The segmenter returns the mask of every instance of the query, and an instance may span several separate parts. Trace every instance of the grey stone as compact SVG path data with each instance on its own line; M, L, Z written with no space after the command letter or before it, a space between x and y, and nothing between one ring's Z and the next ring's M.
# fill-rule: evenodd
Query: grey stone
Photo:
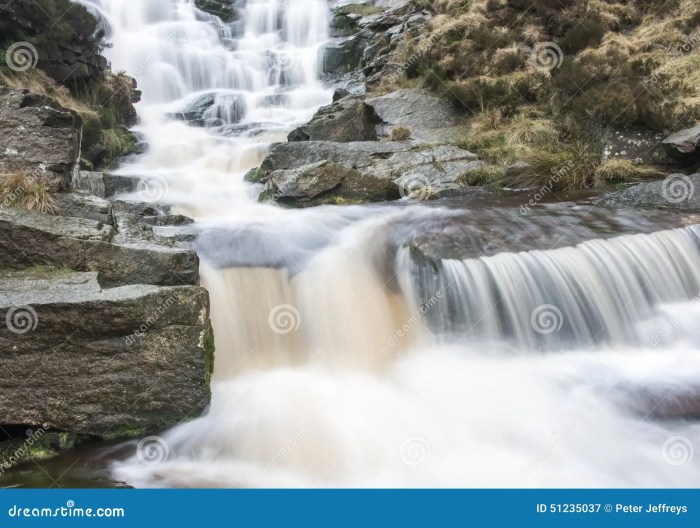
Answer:
M79 271L98 271L101 285L112 286L128 284L147 284L173 286L197 284L199 279L199 261L195 252L183 248L159 246L140 239L111 244L115 236L114 228L97 221L81 218L59 217L29 212L17 209L0 208L0 268L19 270L40 266L48 266Z
M681 174L670 175L662 181L647 182L638 184L619 191L605 195L603 199L606 204L617 207L652 207L674 209L696 212L700 210L700 173L688 176Z
M29 270L23 273L0 273L0 320L10 322L0 330L0 377L3 390L0 396L0 423L36 425L49 424L51 428L103 437L135 436L170 426L200 415L210 402L209 381L213 356L212 333L208 318L209 308L207 291L198 287L164 287L133 285L107 290L101 288L94 273L67 273L63 271Z
M698 126L675 133L663 140L663 144L670 156L677 159L686 160L690 162L700 161L700 132L700 124Z
M68 190L72 175L77 168L79 159L82 120L78 114L62 107L53 98L33 93L25 89L0 88L0 137L2 141L0 148L0 170L10 171L15 169L31 173L36 180L44 180L52 190Z
M461 188L458 182L460 175L481 165L474 154L454 146L423 147L411 141L393 142L363 142L341 143L310 141L276 144L256 174L256 179L266 184L262 199L271 199L296 205L318 205L323 203L370 202L397 199L419 189L430 193Z

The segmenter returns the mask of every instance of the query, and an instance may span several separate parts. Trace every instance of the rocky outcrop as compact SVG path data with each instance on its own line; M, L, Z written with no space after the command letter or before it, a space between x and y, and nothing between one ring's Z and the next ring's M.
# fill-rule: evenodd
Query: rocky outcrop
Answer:
M18 270L41 266L48 266L80 271L97 271L101 285L108 286L131 284L177 285L198 284L199 274L198 270L199 262L195 252L183 248L163 246L137 240L121 243L112 243L115 236L115 228L98 220L82 218L45 215L17 209L0 208L0 268Z
M242 11L244 8L245 2L241 0L195 0L195 4L198 9L215 16L219 18L226 23L231 23L241 19Z
M54 0L38 4L32 0L0 0L0 44L29 41L33 48L24 48L32 55L31 62L52 77L56 82L67 85L74 90L101 80L108 69L108 62L100 53L102 32L98 31L98 22L82 5L66 0Z
M700 173L688 176L681 174L674 174L661 181L647 182L638 184L623 190L605 195L603 201L609 205L617 207L652 207L696 212L700 211Z
M50 424L51 428L102 437L132 436L170 426L201 414L208 404L213 349L206 290L195 286L165 287L133 285L105 290L100 287L96 273L75 273L34 269L19 273L0 273L0 320L7 322L0 330L0 372L13 373L2 377L3 392L0 396L0 424Z
M336 79L342 74L358 70L364 75L368 86L377 86L383 78L398 73L405 66L392 55L408 30L419 30L427 25L431 16L427 11L412 12L412 6L406 1L387 1L371 3L379 11L363 15L363 8L354 9L351 4L334 8L331 23L331 34L335 39L325 49L323 71L332 79Z
M289 141L330 141L339 142L372 141L379 139L377 125L381 122L372 108L365 103L362 97L351 97L343 98L319 110L311 121L305 125L294 130L288 137Z
M340 91L336 92L339 98L330 105L320 109L309 123L293 131L289 136L289 141L332 141L339 142L372 141L384 138L393 138L397 129L405 130L408 138L434 143L453 143L465 137L468 132L461 112L448 101L425 90L411 89L401 89L379 97L369 98L365 95L353 96Z
M0 136L3 142L0 152L0 171L8 172L18 170L32 174L35 179L45 181L53 191L68 189L79 159L82 121L79 115L60 106L55 100L21 89L0 88Z
M249 174L248 179L264 183L263 198L299 206L318 205L325 203L357 203L385 201L420 193L422 199L435 196L442 192L461 189L460 176L482 166L474 154L454 146L424 146L410 141L392 142L363 142L341 143L311 141L276 144L259 169Z
M664 139L662 143L671 157L688 164L696 163L700 163L700 125L689 129L682 130Z

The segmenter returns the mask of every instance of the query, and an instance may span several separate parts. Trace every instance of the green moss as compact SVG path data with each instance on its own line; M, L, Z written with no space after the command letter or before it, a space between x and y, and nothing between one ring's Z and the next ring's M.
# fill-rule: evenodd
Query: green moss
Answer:
M353 4L345 6L339 8L338 12L342 14L351 14L363 16L367 16L378 13L382 11L382 9L377 7L364 4Z
M105 164L108 164L112 161L124 156L138 152L138 141L134 134L123 128L118 128L114 129L109 129L102 132L105 145Z
M213 329L210 329L207 333L204 345L205 355L205 361L206 383L210 390L212 377L214 372L215 360L215 338Z
M149 431L147 427L143 426L125 426L120 428L112 429L102 436L102 438L107 441L111 441L131 439L141 438L147 435Z

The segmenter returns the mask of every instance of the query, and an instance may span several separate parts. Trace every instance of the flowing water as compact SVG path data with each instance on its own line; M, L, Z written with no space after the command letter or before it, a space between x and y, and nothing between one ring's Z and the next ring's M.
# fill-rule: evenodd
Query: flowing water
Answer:
M143 452L113 464L112 476L136 486L695 486L700 475L699 426L682 418L700 413L700 335L696 323L700 314L700 228L670 229L680 224L632 211L603 211L586 204L543 205L524 217L509 203L407 204L294 211L257 203L258 188L243 182L244 173L259 164L271 144L331 100L332 92L319 81L320 50L327 39L328 4L327 0L247 0L242 24L225 25L183 0L87 0L82 2L100 15L114 45L107 52L114 68L135 75L143 92L138 129L150 147L147 153L120 171L150 180L147 191L196 219L203 279L211 294L217 350L212 406L207 416L163 433L163 442L153 446L157 464L144 463ZM452 230L508 245L468 260L423 261L403 245L417 234ZM189 104L208 97L213 101L203 116L205 127L193 127L172 117Z

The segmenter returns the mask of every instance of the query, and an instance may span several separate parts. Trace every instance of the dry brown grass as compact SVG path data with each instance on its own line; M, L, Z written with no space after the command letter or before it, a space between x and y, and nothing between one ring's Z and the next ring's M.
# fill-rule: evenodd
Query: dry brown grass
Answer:
M4 207L19 208L47 214L55 214L59 212L59 208L51 195L47 184L37 180L32 174L25 171L13 170L12 172L0 173L0 206Z
M24 72L20 72L4 73L0 70L0 85L6 86L19 89L24 88L29 89L31 92L53 98L63 107L76 112L84 116L93 116L98 114L86 104L74 98L68 89L64 86L60 86L51 78L41 70L35 68Z

